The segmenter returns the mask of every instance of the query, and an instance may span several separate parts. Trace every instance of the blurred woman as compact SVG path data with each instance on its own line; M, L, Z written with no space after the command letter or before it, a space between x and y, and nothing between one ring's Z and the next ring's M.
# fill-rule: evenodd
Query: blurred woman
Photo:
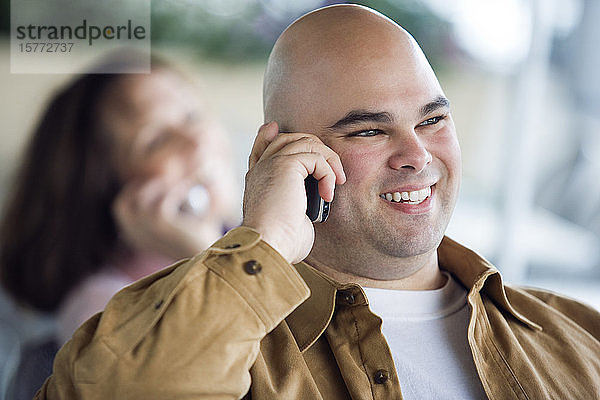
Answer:
M191 82L163 62L154 59L151 74L87 74L79 76L52 99L37 128L26 151L0 226L0 258L1 278L5 288L17 301L40 311L56 313L58 317L57 344L63 344L80 324L103 308L116 291L138 279L154 272L180 258L192 256L206 248L236 222L238 198L229 157L229 147L223 130L208 113ZM135 58L109 61L134 65L139 62Z

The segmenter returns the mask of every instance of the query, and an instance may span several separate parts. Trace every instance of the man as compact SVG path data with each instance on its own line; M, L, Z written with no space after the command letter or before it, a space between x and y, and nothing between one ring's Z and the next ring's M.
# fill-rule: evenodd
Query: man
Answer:
M211 398L297 399L446 398L535 399L596 398L600 397L600 315L588 307L549 293L505 287L496 269L475 254L443 236L457 196L460 177L460 153L447 99L421 50L407 32L385 17L362 6L342 5L320 9L299 19L280 36L270 56L264 83L265 120L274 121L260 127L250 158L244 200L244 222L205 252L140 281L116 295L103 313L86 322L56 357L53 374L38 394L38 399L79 398ZM304 179L311 173L319 182L320 195L333 204L328 222L313 225L305 215ZM370 307L384 315L384 325Z

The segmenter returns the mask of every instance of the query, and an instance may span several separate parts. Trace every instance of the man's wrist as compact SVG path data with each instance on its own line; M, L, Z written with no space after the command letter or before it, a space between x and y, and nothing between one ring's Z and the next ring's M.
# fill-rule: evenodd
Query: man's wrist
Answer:
M254 224L245 220L242 224L242 226L250 228L259 233L261 239L265 242L286 260L290 263L292 263L292 259L284 247L280 243L278 239L280 235L273 234L273 230L271 229L265 228L258 224Z

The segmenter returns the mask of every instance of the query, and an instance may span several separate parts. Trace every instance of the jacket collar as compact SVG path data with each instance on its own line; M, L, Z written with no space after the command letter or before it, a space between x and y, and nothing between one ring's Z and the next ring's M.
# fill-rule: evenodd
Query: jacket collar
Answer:
M529 319L516 310L508 300L502 278L498 270L490 263L475 252L463 246L447 237L444 238L438 249L438 261L440 268L449 272L459 280L469 291L468 296L469 300L483 293L507 312L527 326L531 328L541 330L540 326Z
M541 329L541 327L528 319L516 310L510 303L507 297L499 271L491 264L476 253L445 236L438 249L438 261L441 268L448 271L462 283L469 291L468 295L469 299L484 293L496 303L518 320L533 329ZM316 341L329 325L335 310L337 292L349 288L357 288L358 285L345 285L335 281L304 262L294 265L311 290L311 296L285 319L301 351L306 350Z
M304 262L294 265L310 289L311 293L309 298L294 310L286 319L289 327L295 338L300 350L304 351L314 343L325 330L332 318L335 308L335 299L337 291L342 285L334 281L322 273Z

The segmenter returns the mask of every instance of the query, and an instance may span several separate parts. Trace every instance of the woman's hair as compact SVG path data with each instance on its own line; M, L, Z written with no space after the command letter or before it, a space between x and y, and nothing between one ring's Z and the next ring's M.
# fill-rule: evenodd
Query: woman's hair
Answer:
M110 86L116 84L123 74L84 74L53 97L33 134L24 155L0 225L0 277L6 290L18 301L42 311L55 311L68 291L86 277L103 267L114 254L119 240L116 223L112 214L112 204L121 186L115 167L111 138L100 118L104 94Z

